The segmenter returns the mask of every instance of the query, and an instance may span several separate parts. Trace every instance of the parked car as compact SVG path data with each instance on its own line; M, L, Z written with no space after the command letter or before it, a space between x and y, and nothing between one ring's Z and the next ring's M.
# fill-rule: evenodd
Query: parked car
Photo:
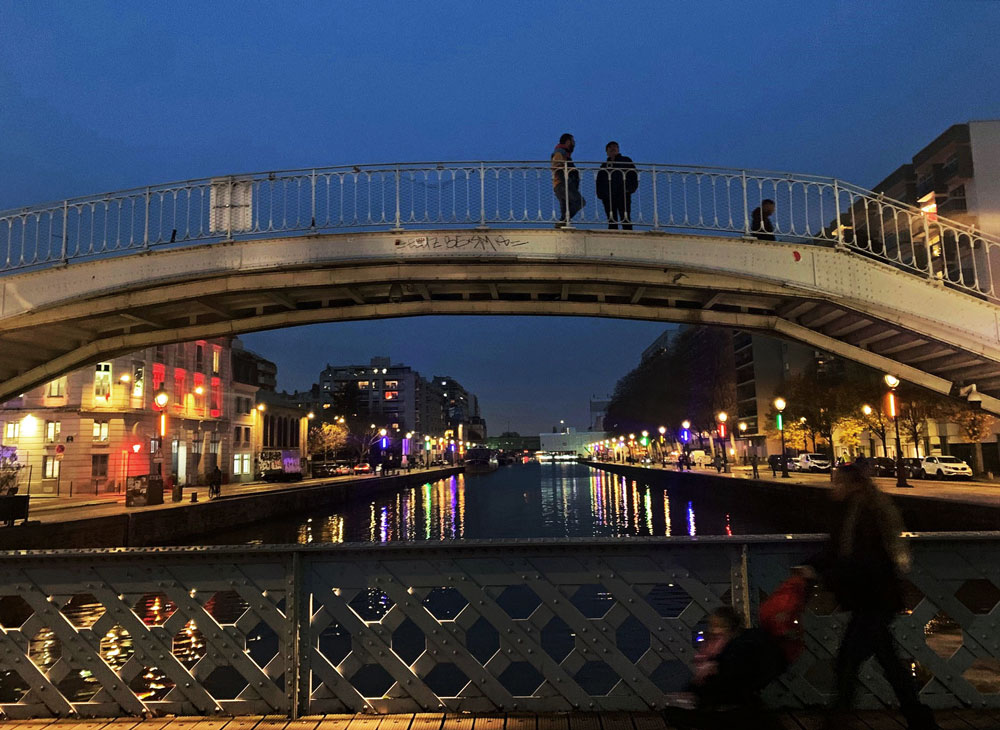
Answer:
M921 478L933 478L944 479L951 478L972 480L973 471L966 462L953 456L939 455L925 457L922 462L920 474Z
M828 472L831 468L831 460L827 455L816 453L804 453L795 458L792 462L794 465L795 470L805 472Z
M353 472L356 474L364 474L371 473L372 469L369 463L361 463L353 466Z
M911 479L920 477L923 459L912 457L907 457L902 459L904 474L906 478Z
M871 467L871 475L878 477L894 477L896 473L896 468L894 460L884 457L877 457L869 460Z

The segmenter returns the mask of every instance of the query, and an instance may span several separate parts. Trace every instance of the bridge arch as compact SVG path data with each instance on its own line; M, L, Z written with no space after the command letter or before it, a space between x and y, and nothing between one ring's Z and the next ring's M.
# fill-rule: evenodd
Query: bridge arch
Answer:
M216 178L71 201L0 215L0 296L0 402L83 365L153 345L311 323L433 314L526 314L609 317L710 324L773 333L879 368L938 392L955 395L975 384L982 407L1000 414L1000 316L991 269L1000 243L957 223L928 219L923 213L833 179L663 166L640 167L640 197L633 209L638 231L602 231L595 212L558 231L549 222L557 214L548 163L457 163L452 165L376 167ZM777 241L759 239L747 229L752 205L768 194L778 200ZM339 211L353 195L353 214L332 221L334 190L340 195ZM580 165L583 178L593 177L594 166ZM278 204L264 194L283 188Z

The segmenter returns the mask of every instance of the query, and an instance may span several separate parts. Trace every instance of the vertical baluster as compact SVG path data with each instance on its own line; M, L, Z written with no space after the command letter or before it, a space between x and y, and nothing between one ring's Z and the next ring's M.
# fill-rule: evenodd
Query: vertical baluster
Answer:
M479 228L486 229L485 197L485 165L480 162L480 217Z
M68 200L64 200L63 207L63 218L60 260L65 265L68 261L67 251L68 247Z
M837 230L837 242L836 247L841 250L846 250L843 234L843 227L841 219L841 212L839 194L839 184L837 179L834 179L833 188L835 204L835 210Z
M402 231L401 220L400 182L401 172L398 166L395 170L395 222L392 231Z
M652 181L651 189L652 193L653 215L653 230L657 232L660 228L659 221L657 178L657 170L655 166L651 167Z
M745 235L751 235L750 226L750 222L748 202L747 175L745 170L741 170L741 179L742 193L743 211L744 225L743 230Z

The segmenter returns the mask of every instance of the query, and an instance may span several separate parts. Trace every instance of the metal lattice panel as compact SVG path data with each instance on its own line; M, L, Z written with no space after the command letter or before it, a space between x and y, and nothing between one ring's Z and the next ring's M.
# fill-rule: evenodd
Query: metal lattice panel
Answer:
M0 707L11 717L81 714L109 716L146 712L291 714L340 712L656 710L689 681L693 654L709 613L727 604L752 618L761 600L786 579L789 569L819 549L818 538L730 538L461 542L444 545L231 548L6 554L0 557ZM927 702L937 706L1000 706L1000 534L914 538L914 568L907 582L907 612L893 628ZM779 706L817 705L830 700L833 658L846 620L828 596L817 593L803 619L807 649L793 667L767 689L766 700ZM869 707L893 701L879 670L867 664L861 670L862 702Z

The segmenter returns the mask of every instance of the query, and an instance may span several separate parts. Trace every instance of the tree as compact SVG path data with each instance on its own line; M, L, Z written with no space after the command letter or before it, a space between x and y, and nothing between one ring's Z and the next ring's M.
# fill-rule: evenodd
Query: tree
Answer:
M899 409L898 419L901 430L916 447L918 456L924 455L920 446L927 434L926 430L928 421L937 419L950 418L955 409L953 404L943 397L921 388L903 382L897 390Z
M311 427L309 431L309 444L310 452L314 454L321 454L325 463L331 452L335 453L345 446L348 436L348 430L346 426L338 423L323 423Z
M847 415L838 419L835 428L839 443L848 448L852 454L861 444L861 433L870 429L868 418L864 416L857 416Z
M955 404L952 408L948 418L959 426L966 438L974 444L974 462L973 469L976 474L981 474L983 470L983 460L982 441L989 437L996 422L996 418L989 413L963 405Z

